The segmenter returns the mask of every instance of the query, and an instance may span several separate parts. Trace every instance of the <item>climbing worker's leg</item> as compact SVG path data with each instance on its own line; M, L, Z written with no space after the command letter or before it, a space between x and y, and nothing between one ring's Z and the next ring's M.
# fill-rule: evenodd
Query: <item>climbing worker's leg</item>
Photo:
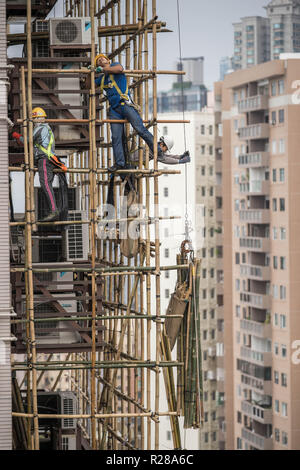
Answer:
M153 140L154 140L153 136L149 131L144 125L141 117L138 112L134 107L124 104L124 106L119 106L118 109L123 107L123 112L124 118L128 120L134 129L138 134L146 143L149 147L152 153L153 151ZM162 155L162 150L158 144L158 155Z
M59 184L60 200L60 211L59 220L61 220L66 221L68 217L68 186L67 179L65 173L58 173ZM63 226L66 227L68 226Z
M52 185L54 177L53 169L54 171L54 166L48 158L40 158L38 161L38 168L40 184L43 191L46 197L50 212L47 217L44 218L43 221L52 221L58 218L59 214Z
M114 158L114 163L116 167L125 167L125 157L123 145L123 141L124 125L121 123L110 123L111 129L112 139L112 143ZM109 115L109 119L125 119L118 115L114 110L110 110Z

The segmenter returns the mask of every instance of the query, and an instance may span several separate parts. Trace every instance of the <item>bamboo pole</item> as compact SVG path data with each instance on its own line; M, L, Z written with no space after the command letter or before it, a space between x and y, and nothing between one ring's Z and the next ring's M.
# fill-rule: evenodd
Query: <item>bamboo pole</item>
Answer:
M32 368L32 403L33 417L34 445L34 450L39 450L38 410L37 403L37 372L35 367L36 359L36 351L34 319L33 284L32 261L32 237L33 207L32 203L33 199L33 174L30 172L33 167L33 137L32 114L32 92L31 83L32 77L31 73L32 61L31 36L31 1L27 0L27 44L28 66L28 88L27 92L29 124L29 161L26 162L29 167L25 174L25 188L26 196L25 200L26 234L26 266L27 270L26 277L28 288L26 300L26 307L29 314L30 323L29 324L31 352L30 356Z

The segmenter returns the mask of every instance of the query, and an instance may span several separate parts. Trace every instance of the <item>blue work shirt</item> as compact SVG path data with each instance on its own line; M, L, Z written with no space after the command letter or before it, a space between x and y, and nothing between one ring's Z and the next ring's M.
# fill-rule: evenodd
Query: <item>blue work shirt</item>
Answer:
M105 88L106 95L109 101L109 103L112 109L116 108L119 104L121 99L119 94L115 87L110 88ZM122 93L125 93L127 88L127 79L124 73L120 73L116 74L111 74L116 82ZM105 73L104 85L110 85L111 81L108 73ZM102 78L103 78L103 74L95 79L95 83L97 86L101 86ZM110 64L111 67L117 65L122 65L118 62ZM128 95L130 98L130 93L128 90Z

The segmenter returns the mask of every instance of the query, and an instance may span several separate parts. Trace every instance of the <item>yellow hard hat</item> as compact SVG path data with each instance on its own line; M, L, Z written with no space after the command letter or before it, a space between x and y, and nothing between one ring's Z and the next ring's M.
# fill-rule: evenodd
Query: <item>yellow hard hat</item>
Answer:
M47 117L46 113L43 109L39 107L35 107L32 111L32 116L33 118L40 117Z
M106 54L101 53L97 55L96 55L95 59L95 63L94 64L96 68L97 65L97 61L100 57L104 57L108 60L110 61L110 60Z

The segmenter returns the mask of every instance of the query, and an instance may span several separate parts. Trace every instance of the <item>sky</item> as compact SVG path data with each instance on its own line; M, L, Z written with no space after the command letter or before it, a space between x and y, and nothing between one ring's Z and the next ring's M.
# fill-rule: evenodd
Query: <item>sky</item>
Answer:
M264 8L268 0L179 0L182 57L204 56L205 60L204 71L204 80L207 87L212 88L214 82L219 79L219 61L221 57L233 55L233 30L232 23L237 22L242 16L266 16ZM157 12L160 21L167 21L167 28L171 29L174 33L162 33L158 35L158 68L166 70L175 70L175 64L179 57L177 10L177 0L157 0ZM158 90L168 90L171 86L173 79L167 76L159 77ZM54 10L55 16L60 16L62 12L61 6L64 0L60 0Z

